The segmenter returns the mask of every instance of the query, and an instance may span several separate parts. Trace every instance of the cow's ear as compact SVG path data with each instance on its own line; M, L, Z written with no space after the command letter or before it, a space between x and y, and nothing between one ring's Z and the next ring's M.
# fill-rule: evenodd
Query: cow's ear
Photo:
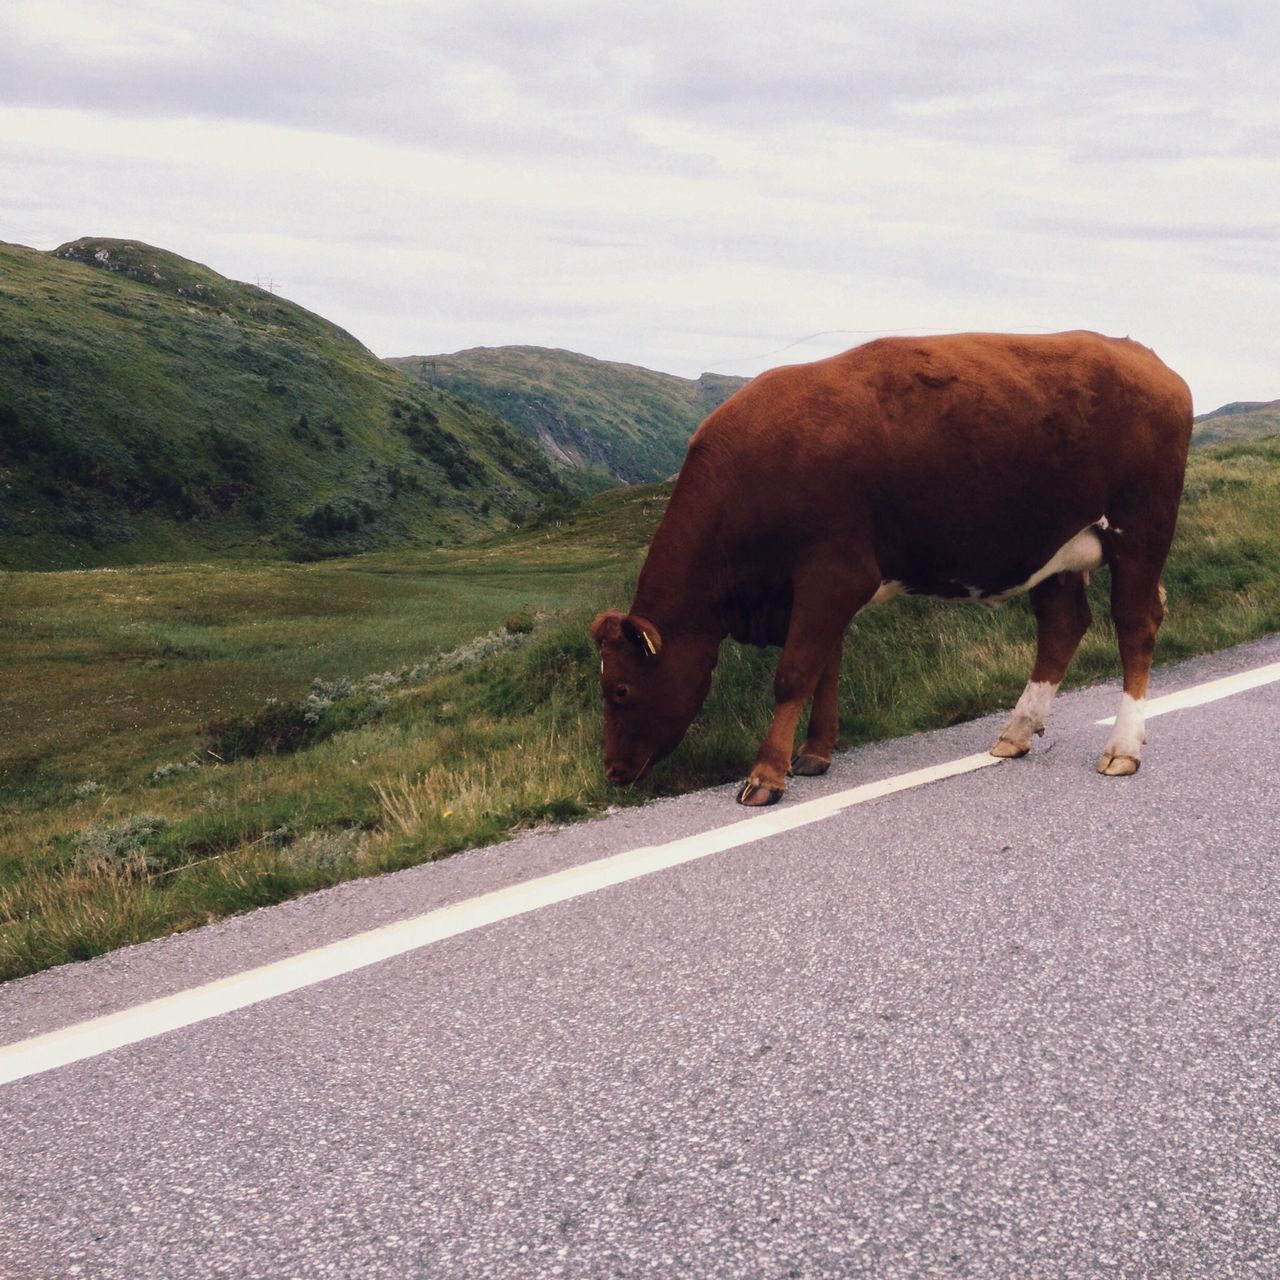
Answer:
M611 610L599 614L594 620L591 626L591 634L597 646L602 646L606 641L619 639L621 632L621 624L625 616L621 611Z
M657 657L662 648L662 637L656 625L644 618L634 615L629 615L621 619L621 630L623 635L634 644L648 657Z

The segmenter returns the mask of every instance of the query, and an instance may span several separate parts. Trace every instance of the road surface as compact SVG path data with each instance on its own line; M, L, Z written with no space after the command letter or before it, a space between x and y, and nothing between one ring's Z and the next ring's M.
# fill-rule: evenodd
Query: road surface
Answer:
M1145 765L1132 780L1092 773L1118 693L1112 686L1064 696L1032 756L875 796L850 789L964 759L988 746L1002 717L848 753L825 779L799 780L769 820L825 796L846 798L764 835L723 787L323 894L0 987L0 1159L0 1277L378 1277L1277 1276L1280 1265L1280 681L1152 718ZM1156 672L1156 696L1280 662L1280 637ZM79 1037L67 1028L142 1006Z

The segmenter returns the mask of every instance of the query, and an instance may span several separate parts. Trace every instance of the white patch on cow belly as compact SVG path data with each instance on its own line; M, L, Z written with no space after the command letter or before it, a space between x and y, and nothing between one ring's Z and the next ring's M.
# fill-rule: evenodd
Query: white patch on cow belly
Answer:
M904 589L904 585L901 581L893 580L882 581L878 589L865 607L880 604L892 599L901 594Z
M1013 597L1027 592L1052 575L1064 572L1085 572L1100 567L1104 560L1102 544L1097 531L1106 528L1104 516L1074 536L1058 550L1050 560L1020 585L994 595L984 596L974 588L968 588L971 594L990 605L997 605Z
M1127 693L1122 693L1114 726L1105 750L1107 754L1123 756L1140 759L1142 746L1145 742L1145 699L1136 699Z

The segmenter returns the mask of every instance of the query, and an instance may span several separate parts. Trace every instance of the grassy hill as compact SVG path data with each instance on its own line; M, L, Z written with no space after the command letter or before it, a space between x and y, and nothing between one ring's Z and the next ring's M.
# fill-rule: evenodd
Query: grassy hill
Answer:
M572 475L500 419L392 370L342 329L286 300L149 245L84 238L47 253L0 243L0 567L49 568L129 563L232 553L308 558L408 543L452 542L501 529L567 497L561 476Z
M505 418L543 446L554 457L588 474L596 489L614 484L654 481L667 478L679 469L690 436L706 415L746 383L746 379L709 374L693 381L631 365L609 362L566 351L526 346L469 349L449 355L397 357L387 361L421 382L450 391Z
M1280 400L1268 402L1234 402L1195 418L1192 442L1195 446L1212 444L1247 441L1280 431Z

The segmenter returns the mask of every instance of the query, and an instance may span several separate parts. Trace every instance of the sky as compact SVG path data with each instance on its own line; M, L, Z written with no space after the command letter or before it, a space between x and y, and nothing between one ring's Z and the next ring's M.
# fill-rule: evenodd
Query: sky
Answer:
M46 249L87 234L145 241L276 292L344 326L382 357L517 343L560 347L695 378L704 371L750 375L773 365L822 357L884 333L1093 329L1144 341L1190 382L1197 409L1280 397L1280 14L1274 0L1169 0L1142 5L1086 0L786 0L690 0L313 1L6 0L0 11L0 239Z

